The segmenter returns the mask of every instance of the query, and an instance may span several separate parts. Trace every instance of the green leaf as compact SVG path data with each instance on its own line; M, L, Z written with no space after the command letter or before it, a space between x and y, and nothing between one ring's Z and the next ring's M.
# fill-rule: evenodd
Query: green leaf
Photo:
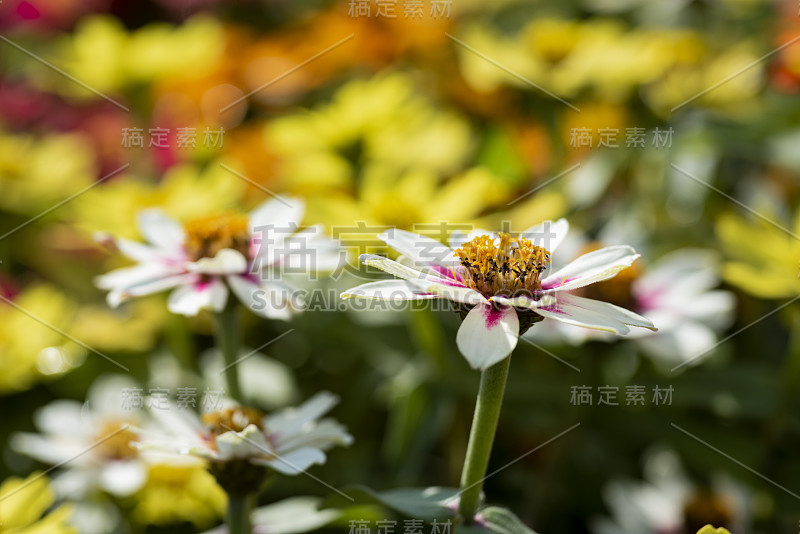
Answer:
M456 529L456 534L484 534L488 533L497 534L535 534L535 532L523 524L518 517L508 510L497 507L487 507L478 513L479 524L467 526L458 526Z
M330 496L323 501L321 508L336 508L358 504L378 504L406 516L416 519L428 520L452 518L455 514L456 497L459 489L438 487L422 488L405 488L378 492L363 486L349 486L341 490L347 497L337 494Z

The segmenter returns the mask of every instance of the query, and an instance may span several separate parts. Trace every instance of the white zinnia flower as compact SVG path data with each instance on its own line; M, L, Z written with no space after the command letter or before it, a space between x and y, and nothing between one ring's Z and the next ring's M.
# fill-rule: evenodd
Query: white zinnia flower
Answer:
M338 397L324 391L316 395L297 408L285 409L266 416L255 409L236 406L200 416L195 413L177 409L173 406L168 409L152 409L151 414L163 425L163 433L139 432L139 439L135 446L144 450L155 450L171 454L195 456L209 461L213 464L223 464L230 461L243 460L256 465L266 466L282 474L295 475L316 464L323 464L326 459L325 451L337 445L348 446L353 442L353 438L340 423L330 418L319 419L338 403Z
M507 357L516 346L519 334L543 318L552 318L569 324L626 335L632 326L656 330L651 321L635 313L611 304L574 295L570 291L610 278L631 265L639 256L630 246L611 246L584 255L559 270L542 278L542 273L548 268L550 257L567 234L569 224L563 219L556 222L548 221L524 231L519 238L479 230L451 236L450 248L432 239L394 228L378 237L411 261L412 267L380 256L366 254L361 256L362 262L404 279L372 282L342 292L342 298L361 297L390 300L445 299L458 303L464 319L457 335L457 346L473 368L485 369Z
M627 270L613 280L581 290L585 296L599 298L633 310L659 326L658 331L636 330L629 336L654 362L668 369L703 355L717 344L720 332L729 326L734 319L735 297L731 292L718 289L720 261L715 251L696 248L683 248L668 253L646 266L637 265ZM551 344L565 341L577 345L589 340L612 341L614 337L604 332L592 331L561 324L558 328L529 331L525 337L540 343ZM570 250L574 256L580 251L595 246L585 236L572 234L562 248ZM619 237L612 235L603 238L602 243L619 242Z
M119 497L131 496L142 487L147 479L148 468L145 457L129 445L137 437L128 427L134 424L145 426L145 422L134 412L123 408L121 402L121 392L137 385L124 377L113 376L99 378L89 390L86 403L70 400L56 400L38 410L35 415L35 422L41 434L19 433L12 436L11 445L14 450L48 464L64 465L53 481L53 487L59 497L81 500L98 489Z
M707 524L726 528L732 532L748 532L751 498L743 486L725 475L713 475L711 486L703 488L696 486L686 475L676 454L670 450L661 449L646 455L644 469L644 481L614 480L606 486L603 493L612 517L595 518L592 522L592 531L598 534L673 534L694 533Z
M341 251L333 240L322 235L320 226L297 231L305 210L303 200L295 197L277 197L256 208L250 215L226 214L190 221L184 227L157 209L147 209L138 215L138 226L148 244L143 244L125 239L100 236L104 240L111 240L123 254L138 262L136 266L118 269L97 278L98 288L110 290L107 299L110 306L115 307L130 298L172 289L168 302L170 312L186 315L195 315L202 309L220 311L225 307L230 289L252 312L274 319L289 319L298 309L298 303L291 298L294 288L280 278L280 272L323 271L335 269L341 263Z

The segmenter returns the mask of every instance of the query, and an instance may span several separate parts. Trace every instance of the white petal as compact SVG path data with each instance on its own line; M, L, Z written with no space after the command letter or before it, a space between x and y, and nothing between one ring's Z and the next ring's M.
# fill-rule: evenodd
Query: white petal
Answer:
M197 273L222 275L227 274L238 274L245 273L248 268L248 263L246 258L238 251L231 249L221 249L214 258L202 258L194 262L187 262L186 269L191 272Z
M353 442L353 436L349 434L344 426L332 419L326 419L320 421L317 425L305 432L293 436L287 439L281 441L279 452L292 450L307 447L317 448L321 450L326 450L334 446L350 446Z
M432 299L439 298L439 296L431 293L424 292L416 286L404 280L382 280L364 284L348 289L341 293L340 297L344 299L357 297L393 301L416 300Z
M702 294L689 301L691 304L687 307L684 300L684 305L682 309L684 317L701 321L713 328L722 329L727 328L733 322L736 303L736 299L733 293L723 290L716 290Z
M449 244L451 248L455 249L470 241L476 237L484 236L491 236L493 239L498 237L496 233L485 229L477 228L468 232L464 232L460 230L457 230L452 233L449 239Z
M229 431L222 434L216 438L216 443L220 458L224 460L258 457L272 454L272 451L261 430L255 424L249 424L242 432Z
M562 292L557 295L556 302L549 306L536 308L537 313L543 316L578 326L620 334L625 334L630 331L628 326L634 326L656 330L653 324L648 319L628 310L609 303L577 296Z
M639 256L630 246L619 245L607 247L582 255L561 269L542 280L542 288L549 291L562 291L578 288L613 277L620 271L632 265Z
M107 302L112 307L116 307L123 302L131 298L160 292L177 286L190 285L197 281L198 275L192 273L184 274L169 275L159 279L155 279L126 287L112 289L107 296Z
M254 526L253 534L302 534L315 531L341 516L342 512L335 509L318 510L322 500L314 497L292 497L279 502L255 509L251 515Z
M302 310L302 301L299 294L295 295L295 291L289 286L278 281L261 282L257 283L249 277L232 275L225 278L238 299L253 313L270 319L289 320Z
M258 269L273 265L279 265L282 272L304 273L336 270L346 261L346 252L342 249L337 241L325 235L323 227L318 224L298 232L285 238L280 247L272 246L261 247L258 258L255 263Z
M290 235L296 232L298 227L302 220L305 210L305 203L303 199L299 197L280 196L266 201L254 209L249 216L249 229L251 234L258 234L266 226L271 226L283 233Z
M206 428L197 414L191 411L178 409L176 404L170 403L166 409L158 409L152 408L149 412L157 426L162 430L162 435L168 433L187 438L195 444L203 443L202 434L206 433ZM140 432L141 429L134 429L139 433L148 437L155 437L159 435L153 431Z
M718 273L719 257L714 251L694 248L684 248L669 253L661 257L648 267L647 272L634 281L633 290L643 296L666 294L676 292L683 296L689 294L697 294L715 287L719 281Z
M552 305L556 302L556 297L549 294L539 295L540 298L536 299L529 296L508 297L498 296L493 296L490 300L504 305L534 310L540 307Z
M280 257L288 253L285 244L298 230L304 214L305 206L303 199L296 197L280 197L269 200L257 208L250 214L249 229L251 237L251 255L255 260L255 264L260 269L275 262Z
M433 239L403 230L393 228L377 236L385 243L411 260L413 266L418 267L434 264L453 265L456 260L451 249L447 246Z
M326 460L326 456L324 452L314 448L302 448L282 455L270 461L254 460L254 463L262 463L283 474L290 475L296 475L307 470L310 466L324 464Z
M75 437L77 439L91 438L96 430L91 423L91 419L84 410L84 404L71 400L59 399L49 403L35 412L34 420L38 429L43 432L50 434Z
M184 242L185 237L183 229L180 224L175 221L158 209L148 209L138 213L138 225L141 233L148 242L162 249L169 250L180 250Z
M530 240L534 245L544 247L549 253L553 254L566 237L569 231L569 225L566 219L563 218L556 221L545 221L522 232L521 236Z
M131 375L123 374L104 374L93 381L86 395L85 411L94 415L94 425L102 424L111 420L115 422L132 421L136 419L136 414L131 412L130 407L123 402L123 393L141 386Z
M328 392L320 392L297 408L290 408L271 414L265 418L264 425L280 450L281 440L288 439L301 430L305 425L314 421L330 411L339 401L338 397Z
M104 466L100 473L100 483L103 489L116 496L121 497L130 496L141 488L144 484L147 478L147 473L146 468L141 461L112 461Z
M420 281L439 283L448 285L459 284L451 278L446 278L433 274L425 273L382 256L367 254L362 254L359 259L366 265L375 267L402 279Z
M94 239L108 247L114 247L121 253L127 257L139 262L146 263L146 262L170 260L179 260L185 258L182 249L166 250L123 238L117 238L105 233L96 233Z
M492 304L485 303L476 305L467 315L460 327L457 334L457 346L472 368L483 370L509 356L517 344L519 329L519 323L517 313L513 308L503 306L498 309Z
M487 302L487 299L479 292L473 289L462 286L459 282L442 283L437 279L432 280L409 280L407 283L426 293L431 293L452 301L467 304L478 304Z
M714 346L718 339L712 330L703 324L693 321L682 321L669 330L639 339L637 342L647 354L656 361L668 366L673 366L688 361L693 362L685 367L705 361L704 356L710 356L709 350Z
M181 272L172 267L160 262L148 262L129 267L117 269L95 278L95 284L98 288L107 290L114 289L120 289L157 280Z
M187 316L195 316L202 310L211 310L219 312L224 308L228 297L228 291L225 285L221 280L214 278L207 282L203 282L182 286L171 293L168 299L168 308L170 312Z
M85 463L89 459L80 455L86 451L86 447L91 444L91 440L73 439L63 436L56 437L30 433L16 433L11 436L10 443L12 449L19 453L49 464L53 465L68 461L74 457L76 466Z
M97 470L91 466L80 465L76 465L70 462L69 469L60 470L53 476L52 483L52 488L56 496L62 499L73 501L83 500L89 495L96 493L98 482L98 477Z

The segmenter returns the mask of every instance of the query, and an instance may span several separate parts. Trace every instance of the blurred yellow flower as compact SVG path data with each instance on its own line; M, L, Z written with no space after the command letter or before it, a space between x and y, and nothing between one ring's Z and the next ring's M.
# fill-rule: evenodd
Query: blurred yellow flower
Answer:
M118 19L112 16L98 15L83 19L72 34L64 37L57 43L49 58L68 73L94 89L103 93L120 91L133 84L150 83L169 76L183 75L189 77L201 75L215 66L223 51L224 37L220 24L211 18L195 17L178 26L161 23L152 23L132 32L128 31ZM95 98L94 94L76 84L63 83L62 78L44 78L46 87L69 95Z
M720 109L726 112L740 114L744 112L751 113L760 107L760 102L753 97L763 88L765 75L762 67L757 66L761 53L753 42L744 41L726 49L717 55L710 57L695 65L682 65L670 70L658 82L645 88L644 93L645 98L655 110L665 115L674 107L682 105L690 98L704 105Z
M729 283L756 297L765 298L781 298L792 297L800 294L800 240L776 227L762 221L750 222L736 215L726 214L719 218L716 228L718 236L724 251L730 259L723 267L722 276ZM800 209L796 214L792 232L800 235Z
M621 20L598 18L582 21L546 18L533 19L518 35L505 35L487 26L478 24L464 27L459 38L472 47L523 77L564 98L576 98L582 91L591 90L598 97L617 102L629 97L637 87L658 83L674 69L688 65L693 75L708 77L708 65L702 62L708 53L701 32L691 29L642 27L630 29ZM471 52L464 50L459 52L461 69L466 80L478 90L491 91L503 85L528 89L531 85ZM682 97L686 99L702 90L705 85ZM743 98L740 90L736 98Z
M23 213L37 213L61 201L91 184L95 178L96 168L93 154L88 140L79 134L51 134L40 137L29 135L16 135L0 132L0 183L3 193L0 197L0 206L6 210Z
M212 162L205 168L190 164L171 167L159 181L146 180L127 174L121 175L108 183L95 188L77 198L63 209L69 210L76 227L88 233L103 232L132 239L139 238L135 223L137 213L145 208L156 207L179 220L235 209L247 185L243 180L221 167L219 162Z
M25 390L37 381L62 374L80 365L86 357L84 348L68 340L61 334L6 303L0 303L0 379L0 394ZM77 305L53 286L42 284L30 286L24 289L12 299L15 305L41 320L63 331L69 330Z
M267 143L275 153L280 187L305 194L313 219L307 222L350 227L356 222L380 228L395 227L410 229L417 223L465 223L508 198L510 185L483 167L465 168L473 142L468 122L456 113L441 110L429 99L416 90L414 80L404 73L385 73L368 80L358 80L347 83L332 98L330 103L309 112L290 115L272 122L266 129Z
M334 94L330 103L309 112L290 115L273 121L267 128L267 142L282 160L281 176L289 187L309 192L325 189L352 189L357 179L355 165L377 163L392 166L399 170L420 169L437 173L449 173L461 168L472 145L470 128L466 121L457 114L439 109L434 103L416 92L412 77L398 73L376 75L370 80L355 80L347 83Z
M0 486L0 532L7 534L72 534L78 531L68 523L72 510L66 506L59 507L46 514L47 510L54 504L54 497L46 477L33 472L26 480L14 477L6 479Z
M699 534L732 534L726 529L721 527L719 528L715 528L711 525L706 525L696 533Z
M457 175L442 183L433 172L422 170L400 172L390 166L372 165L364 168L361 182L355 195L335 192L324 195L312 195L308 197L309 213L319 222L333 226L351 226L356 222L363 222L369 225L410 229L417 223L437 223L443 221L450 223L461 223L470 222L488 206L496 205L508 196L509 190L485 168L475 168Z
M150 467L147 481L144 486L134 497L136 501L133 511L134 518L141 524L156 525L166 525L184 522L191 522L198 527L207 527L223 516L227 503L225 492L220 488L211 474L200 464L192 463L187 465L169 464L157 464Z
M157 340L157 336L167 324L168 313L161 298L156 297L136 300L123 309L109 309L107 305L82 305L77 311L70 329L70 334L94 349L111 352L122 351L144 352L153 347Z

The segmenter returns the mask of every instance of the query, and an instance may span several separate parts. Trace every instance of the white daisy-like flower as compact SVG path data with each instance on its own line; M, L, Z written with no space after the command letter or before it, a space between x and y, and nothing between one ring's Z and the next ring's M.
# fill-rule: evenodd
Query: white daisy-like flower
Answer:
M281 474L295 475L303 472L313 465L326 462L325 451L335 446L348 446L354 441L344 426L331 418L319 419L338 403L338 397L323 391L296 408L286 409L267 415L255 409L237 406L201 415L184 410L179 410L172 406L168 409L152 409L150 413L162 426L162 432L138 431L139 437L135 447L145 450L154 450L182 456L188 455L204 459L215 465L242 460L248 463L267 467Z
M136 437L130 428L133 424L145 426L146 422L135 412L123 408L121 402L121 392L136 386L134 382L124 377L114 376L99 378L89 390L86 403L70 400L56 400L38 410L35 415L35 423L42 434L18 433L12 436L11 445L15 451L51 465L63 465L62 470L53 478L53 488L59 497L80 500L99 489L117 497L130 496L140 489L147 480L148 466L146 457L129 445Z
M683 248L665 254L649 265L642 266L638 263L612 280L581 290L582 296L604 300L631 309L658 325L659 330L655 332L641 329L631 332L630 337L654 362L668 369L691 361L704 354L717 344L720 333L733 322L736 302L732 292L718 289L720 261L715 251L696 248ZM615 337L603 332L587 330L561 324L558 328L529 331L525 337L540 343L550 344L567 342L578 345L588 340L612 341ZM581 251L599 247L584 236L573 233L561 248L569 250L568 256L576 256ZM613 234L603 239L604 243L619 241Z
M639 256L630 246L611 246L583 255L556 272L541 277L549 267L550 256L566 236L569 227L565 218L555 222L548 221L524 231L518 238L481 230L451 235L449 247L432 239L402 230L391 229L378 237L404 256L405 262L394 261L381 256L366 254L361 256L361 261L403 279L372 282L342 292L342 298L359 297L388 300L446 299L456 303L463 317L457 336L457 345L472 367L483 370L507 357L516 346L519 336L535 322L548 318L579 326L626 335L632 326L656 330L651 321L635 313L609 303L573 295L571 291L612 277L632 264Z
M675 534L694 533L707 524L726 528L732 532L745 532L750 521L751 497L743 486L726 475L713 475L710 487L697 487L685 473L676 454L670 450L658 450L647 455L644 467L644 481L626 480L614 480L605 487L603 494L612 516L592 520L592 531L598 534Z
M297 231L305 210L304 200L296 197L277 197L262 204L249 214L223 214L190 221L182 226L157 209L147 209L138 214L138 227L148 244L102 235L99 240L112 242L123 254L139 263L135 266L115 270L97 278L96 286L110 291L106 300L114 308L127 299L172 289L167 305L174 314L193 315L204 309L220 311L224 308L231 290L252 312L269 318L287 320L300 309L295 288L281 278L281 274L314 271L330 271L340 265L342 259L341 250L333 240L323 235L321 227L315 226Z

